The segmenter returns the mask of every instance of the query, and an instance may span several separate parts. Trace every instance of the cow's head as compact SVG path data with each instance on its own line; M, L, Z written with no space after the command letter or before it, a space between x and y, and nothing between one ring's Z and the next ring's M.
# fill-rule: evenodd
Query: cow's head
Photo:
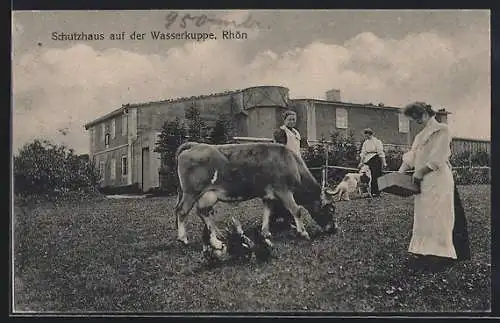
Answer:
M251 257L255 244L245 233L242 228L241 224L236 218L232 217L232 228L227 239L228 253L232 256L238 258L242 258Z
M322 189L319 200L314 201L313 208L311 215L317 224L326 232L334 232L336 228L335 221L335 214L336 210L333 191L329 189Z
M249 235L243 231L241 223L236 218L232 217L232 223L224 240L224 248L220 250L214 248L210 245L208 229L205 229L205 240L207 241L205 249L205 256L210 260L223 261L231 259L242 260L248 260L255 255L257 260L266 261L271 255L272 243L261 235L258 229L251 230Z

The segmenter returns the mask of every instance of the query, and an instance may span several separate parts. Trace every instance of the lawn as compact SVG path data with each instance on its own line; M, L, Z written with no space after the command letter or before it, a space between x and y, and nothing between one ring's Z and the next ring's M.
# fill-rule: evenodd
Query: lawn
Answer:
M175 220L173 216L174 197L117 200L99 199L79 203L45 204L30 208L15 206L15 256L14 305L16 311L59 312L110 311L185 312L321 311L332 312L396 312L431 311L435 312L490 311L490 185L459 186L466 211L470 233L473 260L455 265L449 272L433 273L412 273L405 268L405 260L412 227L412 199L383 194L380 199L358 199L336 204L339 218L350 216L343 226L343 232L308 242L289 236L278 237L274 240L276 257L265 263L229 263L213 268L207 267L201 256L201 220L192 214L188 221L188 232L192 245L184 248L176 242ZM217 204L216 218L219 223L230 214L238 217L245 228L260 223L261 201L254 200L237 205Z

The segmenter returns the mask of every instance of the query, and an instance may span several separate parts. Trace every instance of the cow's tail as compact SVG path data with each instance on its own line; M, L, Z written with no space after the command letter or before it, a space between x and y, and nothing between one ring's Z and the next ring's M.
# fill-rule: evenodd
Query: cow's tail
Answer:
M181 184L181 180L180 175L178 171L178 158L181 153L199 144L195 142L185 142L178 147L175 154L175 169L177 181L177 198L176 209L178 208L182 199L183 193L182 187Z
M175 154L175 172L177 173L178 187L178 193L181 194L180 188L181 190L180 183L180 174L178 174L178 161L179 155L183 152L192 148L200 144L196 142L185 142L178 147Z

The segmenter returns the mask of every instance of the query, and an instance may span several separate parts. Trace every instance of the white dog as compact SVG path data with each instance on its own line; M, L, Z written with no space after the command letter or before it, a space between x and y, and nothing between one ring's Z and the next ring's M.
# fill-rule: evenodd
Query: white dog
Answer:
M367 165L363 165L358 173L347 173L344 177L342 181L337 185L335 189L332 193L334 195L338 195L338 201L342 200L349 201L350 199L349 194L357 191L361 197L365 193L372 197L371 192L371 171Z

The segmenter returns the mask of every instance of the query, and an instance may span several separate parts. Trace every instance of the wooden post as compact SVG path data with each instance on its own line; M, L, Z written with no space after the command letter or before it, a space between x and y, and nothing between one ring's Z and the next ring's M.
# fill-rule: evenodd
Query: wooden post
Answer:
M329 164L328 160L329 156L328 149L328 145L329 144L325 143L325 187L328 180L328 164Z

